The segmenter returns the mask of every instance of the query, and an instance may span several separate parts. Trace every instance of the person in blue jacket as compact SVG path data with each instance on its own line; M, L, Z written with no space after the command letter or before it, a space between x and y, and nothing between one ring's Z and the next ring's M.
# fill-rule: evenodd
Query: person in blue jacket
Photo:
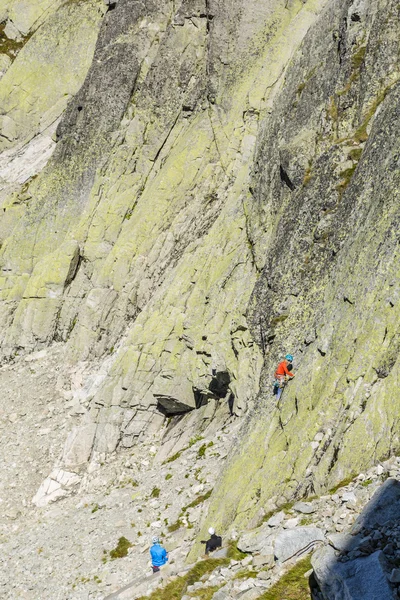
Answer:
M156 536L152 538L152 545L150 549L150 553L151 557L153 573L159 572L161 567L167 563L168 559L168 554L166 550L161 546L159 538Z

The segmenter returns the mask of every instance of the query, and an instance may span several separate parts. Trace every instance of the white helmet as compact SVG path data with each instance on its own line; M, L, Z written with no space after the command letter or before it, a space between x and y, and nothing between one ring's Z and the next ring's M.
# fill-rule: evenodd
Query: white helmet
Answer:
M208 532L210 535L214 535L215 533L215 529L212 527L211 526L208 530Z
M159 543L159 537L155 536L153 536L152 539L152 543L155 544Z

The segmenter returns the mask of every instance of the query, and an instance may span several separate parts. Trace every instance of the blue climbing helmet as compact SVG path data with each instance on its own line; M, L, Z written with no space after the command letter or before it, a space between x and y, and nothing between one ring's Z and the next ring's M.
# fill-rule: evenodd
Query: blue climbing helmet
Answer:
M293 356L291 354L287 354L285 357L285 359L289 361L289 362L293 362Z

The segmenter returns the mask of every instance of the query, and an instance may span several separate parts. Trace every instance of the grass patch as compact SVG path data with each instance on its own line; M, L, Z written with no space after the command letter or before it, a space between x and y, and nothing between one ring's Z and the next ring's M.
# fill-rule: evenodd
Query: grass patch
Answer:
M228 548L227 557L230 560L234 559L232 560L240 561L246 558L247 554L243 552L238 549L235 541L234 540L230 540L228 544Z
M184 451L188 449L188 447L186 447L184 448L173 455L169 458L163 462L163 464L167 464L176 461L181 456Z
M131 542L124 537L122 536L118 541L116 548L110 551L110 558L113 560L120 558L126 557L128 553L128 549L132 547L132 546Z
M364 61L365 56L366 52L366 46L360 46L357 51L353 54L351 61L353 71L354 70L360 70L361 67Z
M307 526L313 524L313 518L310 516L303 516L300 521L300 525L303 526Z
M181 520L183 516L184 516L188 509L193 508L204 502L211 496L212 491L211 489L204 494L199 496L189 504L183 507L179 516L176 522L170 525L167 529L171 533L177 530L183 526L183 524ZM190 524L186 528L191 528L194 526Z
M206 450L214 445L213 441L211 441L207 444L204 443L199 449L197 453L197 457L199 458L203 458L205 456Z
M308 167L305 172L304 174L303 181L303 186L306 186L311 180L313 176L312 170L311 167Z
M218 567L227 566L231 560L227 559L207 559L207 560L197 562L192 569L184 576L171 581L165 588L155 590L150 596L143 596L136 600L180 600L185 593L188 587L199 581L203 575L210 573ZM209 600L209 597L205 596L206 599Z
M308 581L308 579L304 577L304 574L311 569L311 557L308 557L300 561L273 586L266 592L260 596L258 600L310 600L311 596Z
M215 586L209 587L192 592L190 597L199 600L212 600L213 596L222 586L223 585L219 586Z
M188 445L189 449L191 447L199 441L203 440L204 439L203 436L199 435L196 435L196 436L190 439Z
M241 579L256 578L257 576L257 572L252 570L243 569L243 570L238 571L233 578L235 580Z
M335 486L328 491L328 493L332 495L332 494L336 493L337 490L348 485L353 481L356 476L356 474L351 474L351 475L341 481Z
M177 521L168 526L167 529L169 533L172 533L176 531L182 527L183 525L179 517L177 520Z
M212 490L213 489L211 489L204 494L199 496L188 505L182 508L182 513L185 513L188 509L193 508L197 506L205 501L211 496Z
M159 498L160 492L160 488L156 487L154 487L150 495L151 498Z
M13 60L22 47L25 45L32 35L30 32L27 36L21 38L19 41L7 38L4 32L6 26L5 22L0 25L0 53L8 56Z
M350 183L357 166L357 163L351 167L347 169L340 174L342 178L340 182L336 187L336 190L339 192L340 196L342 195Z
M372 479L366 479L368 480L364 480L361 484L361 486L366 487L370 485L373 481Z
M363 150L362 148L354 148L352 149L351 149L348 155L351 160L359 162L358 161L360 160Z

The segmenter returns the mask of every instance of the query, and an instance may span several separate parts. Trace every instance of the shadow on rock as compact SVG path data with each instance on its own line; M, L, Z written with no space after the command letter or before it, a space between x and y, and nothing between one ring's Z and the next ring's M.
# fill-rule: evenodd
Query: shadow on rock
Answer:
M400 482L394 479L388 479L374 495L356 521L348 534L339 533L328 536L330 544L319 548L312 557L312 564L314 571L310 579L310 584L313 600L394 600L400 597Z

